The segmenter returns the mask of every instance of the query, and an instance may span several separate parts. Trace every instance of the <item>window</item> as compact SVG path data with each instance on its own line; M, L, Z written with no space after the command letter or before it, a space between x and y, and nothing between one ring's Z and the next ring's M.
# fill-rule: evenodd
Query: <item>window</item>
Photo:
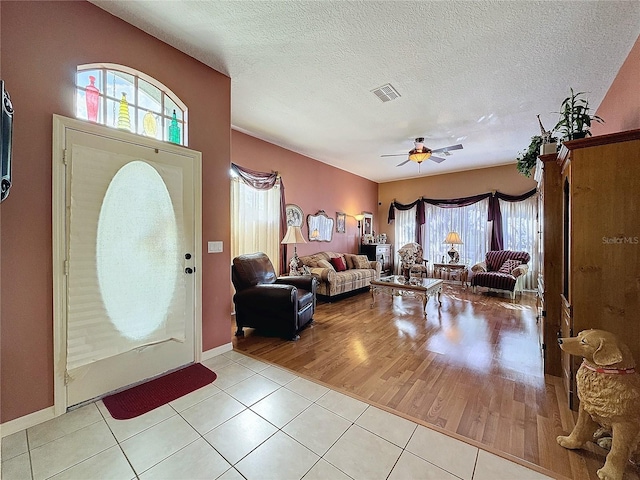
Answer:
M396 272L400 274L400 257L398 253L398 250L408 243L416 242L416 206L408 210L404 210L396 209L395 213L394 230L394 236L396 244L395 260Z
M89 64L77 66L76 81L76 117L111 127L118 128L149 137L187 146L187 109L184 103L165 86L151 77L124 66L112 64Z
M420 235L425 259L432 263L449 263L447 252L450 246L443 243L449 231L458 232L464 244L454 246L460 255L460 262L469 266L484 261L486 252L490 250L492 227L492 222L487 222L490 199L486 198L470 205L461 207L454 205L442 207L425 202L425 223L421 226ZM529 271L525 279L525 289L534 289L537 277L538 260L537 209L538 195L532 195L524 200L511 202L499 199L501 212L504 250L523 251L530 253ZM398 248L416 239L416 211L415 207L410 210L395 209L395 236ZM400 264L396 254L396 265Z
M511 202L500 200L500 207L502 215L503 235L503 246L504 250L520 251L525 251L529 253L531 257L528 274L525 278L525 283L524 288L531 290L537 288L538 266L538 249L537 245L538 241L536 219L538 195L533 195L526 200L515 202Z
M278 269L280 253L280 207L281 201L279 180L273 188L266 190L258 190L246 184L237 176L232 176L231 183L231 255L234 259L237 255L259 252L264 252L270 259L276 270Z
M431 263L448 263L449 259L447 255L450 245L442 244L448 232L453 231L458 232L464 244L454 246L460 255L460 263L465 263L470 267L476 263L484 260L485 254L488 249L489 230L487 220L488 198L468 206L444 208L429 204L425 204L425 221L423 237L423 247L425 256Z

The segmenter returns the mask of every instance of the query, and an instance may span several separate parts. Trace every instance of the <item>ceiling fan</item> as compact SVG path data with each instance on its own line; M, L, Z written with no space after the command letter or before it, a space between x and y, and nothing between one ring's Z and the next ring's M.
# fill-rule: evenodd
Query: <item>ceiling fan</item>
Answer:
M445 156L450 156L452 150L464 149L462 144L453 145L433 150L425 146L423 137L417 137L414 142L414 149L409 150L407 159L396 166L401 166L411 161L420 164L425 160L430 159L438 163L444 162L445 158L432 156L433 153L439 153ZM407 154L386 154L380 157L403 156Z

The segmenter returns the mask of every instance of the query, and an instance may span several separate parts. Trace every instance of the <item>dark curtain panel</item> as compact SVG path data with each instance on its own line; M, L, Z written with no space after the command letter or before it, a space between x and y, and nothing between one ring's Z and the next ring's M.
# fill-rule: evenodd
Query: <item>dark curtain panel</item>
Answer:
M492 221L492 231L490 247L491 250L503 250L503 238L502 219L499 201L496 195L491 195L489 198L488 217L488 221Z
M388 224L390 224L395 221L395 201L393 202L391 202L388 213Z
M487 219L492 222L491 250L503 250L503 238L502 219L499 200L513 202L522 201L531 197L537 192L535 188L521 195L509 195L498 192L493 192L455 199L435 199L421 198L409 204L403 204L399 203L394 200L389 207L388 224L395 220L395 209L402 210L408 210L417 204L416 219L417 242L421 244L421 226L426 222L424 204L426 203L443 208L457 208L471 205L487 198L489 198L488 214Z
M498 192L493 193L489 198L489 204L488 221L493 221L492 227L491 250L503 250L504 246L503 228L502 223L502 218L499 200L514 202L522 201L529 198L535 194L537 190L535 188L521 195L509 195Z
M285 210L286 205L285 200L285 192L284 183L277 172L262 172L256 171L242 167L233 163L231 165L232 170L242 179L244 183L258 190L268 190L272 188L280 181L281 188L280 191L280 233L279 237L281 240L285 236L287 227ZM281 245L281 252L279 266L280 275L286 271L286 260L287 250L286 245Z
M394 200L390 205L388 216L388 224L391 224L395 219L395 209L401 210L405 211L410 209L417 205L416 212L416 238L415 240L419 243L421 243L421 231L420 227L425 221L424 214L425 216L424 207L420 198L410 204L400 204Z
M422 231L421 226L425 224L426 220L425 213L425 207L423 201L419 201L417 205L416 212L416 235L418 244L422 245Z

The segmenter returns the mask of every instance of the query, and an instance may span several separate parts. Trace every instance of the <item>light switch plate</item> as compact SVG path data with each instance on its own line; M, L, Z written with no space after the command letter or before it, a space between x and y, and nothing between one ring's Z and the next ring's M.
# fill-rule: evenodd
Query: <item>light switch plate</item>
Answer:
M209 241L208 244L208 253L218 253L223 252L223 242L221 241Z

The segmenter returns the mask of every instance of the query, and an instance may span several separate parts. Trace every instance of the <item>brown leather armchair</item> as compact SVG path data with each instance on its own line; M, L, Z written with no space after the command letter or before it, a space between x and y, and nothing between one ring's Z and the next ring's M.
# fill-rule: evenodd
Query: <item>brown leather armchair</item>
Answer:
M312 321L316 306L317 279L310 275L277 277L272 264L267 255L263 253L254 253L239 256L233 259L232 270L232 279L236 292L233 298L235 307L237 331L236 336L244 336L243 327L252 327L268 335L274 335L293 340L299 339L299 331Z

